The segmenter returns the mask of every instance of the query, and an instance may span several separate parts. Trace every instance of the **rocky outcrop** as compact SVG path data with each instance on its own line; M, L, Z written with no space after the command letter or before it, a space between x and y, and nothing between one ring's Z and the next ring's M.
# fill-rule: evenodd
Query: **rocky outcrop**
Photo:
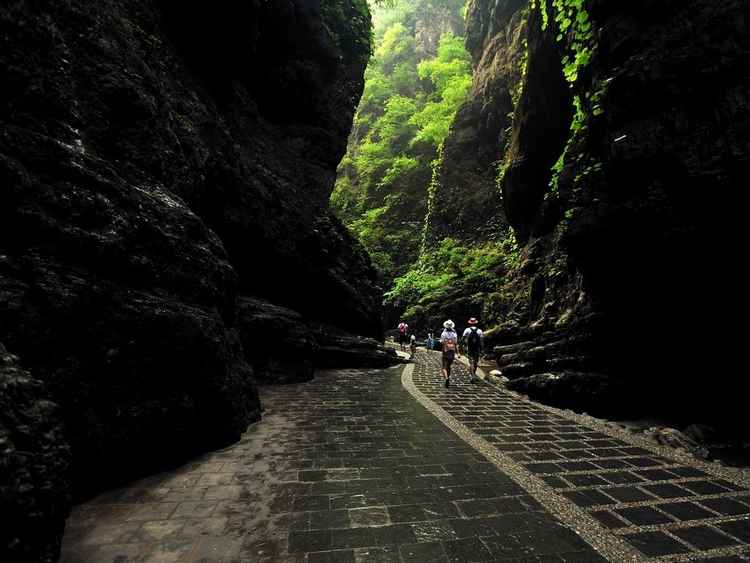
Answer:
M17 352L61 408L73 455L74 489L79 495L201 450L234 441L261 410L249 363L259 357L260 341L240 338L244 309L236 307L238 295L267 299L310 319L371 337L380 337L380 292L367 256L326 208L337 164L343 154L369 51L369 15L365 2L344 0L234 3L207 11L169 0L112 1L101 3L56 0L44 3L11 3L0 7L0 67L4 85L0 99L0 340ZM277 311L281 326L289 313Z
M314 359L317 348L317 343L314 336L300 314L293 310L278 306L263 300L242 297L238 301L238 310L237 321L243 348L247 351L247 358L253 369L255 379L264 383L292 383L312 380L314 373Z
M688 422L705 421L733 426L727 415L739 407L739 385L733 376L739 350L726 327L732 323L735 270L739 222L733 216L734 201L750 171L750 130L747 81L750 47L746 11L741 0L670 2L512 2L505 0L475 0L470 4L467 43L477 60L524 61L516 88L501 65L478 65L473 97L459 114L445 150L466 140L462 115L475 115L474 122L510 128L497 143L494 133L481 143L484 151L502 150L499 180L502 191L502 215L494 210L485 224L493 225L507 219L522 246L514 267L504 274L491 307L501 325L487 334L491 345L496 347L503 374L519 378L552 373L554 384L530 379L517 386L553 388L569 381L608 377L644 391L638 406ZM493 98L512 103L512 123L500 116L477 86L479 80L499 85ZM719 384L699 384L707 374L722 374ZM462 171L446 158L447 178ZM540 391L535 396L550 399L553 394ZM510 42L512 29L523 36ZM524 342L516 351L502 348ZM494 167L480 166L488 176ZM570 405L578 404L570 392Z
M65 522L69 509L69 488L68 475L70 452L64 434L57 406L49 400L44 384L19 366L18 358L12 355L0 343L0 499L2 503L3 524L0 528L0 559L4 561L24 561L44 563L55 563L58 558Z
M380 368L392 366L403 362L397 355L394 349L385 347L379 342L373 339L349 334L328 325L314 324L311 328L318 344L314 362L316 367L333 369L359 367Z
M427 228L427 240L431 243L450 237L468 241L486 241L501 238L507 226L496 182L497 167L509 142L514 93L520 83L526 24L520 9L526 0L503 1L492 7L486 1L478 0L468 4L466 44L473 60L473 83L469 101L460 108L451 127L451 133L445 142L437 180L437 191L434 198Z
M632 403L635 397L632 391L623 381L610 376L588 372L564 371L556 373L539 373L526 377L512 380L506 385L510 389L522 393L533 399L554 406L571 409L593 415L605 415L614 416L640 414L640 405Z
M240 335L245 350L253 350L252 354L248 354L248 361L253 367L255 380L265 383L295 383L312 379L315 368L384 367L396 364L399 360L394 350L385 348L382 344L374 339L353 335L329 325L306 321L299 313L262 300L243 297L239 299L238 324Z

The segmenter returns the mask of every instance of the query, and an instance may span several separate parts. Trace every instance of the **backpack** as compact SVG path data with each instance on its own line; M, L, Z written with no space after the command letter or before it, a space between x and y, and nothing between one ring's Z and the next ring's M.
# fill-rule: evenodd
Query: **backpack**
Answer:
M400 323L398 327L398 329L401 334L405 334L406 333L407 325L404 323Z
M471 328L469 334L467 338L467 348L469 352L473 354L478 354L481 349L481 338L476 328Z

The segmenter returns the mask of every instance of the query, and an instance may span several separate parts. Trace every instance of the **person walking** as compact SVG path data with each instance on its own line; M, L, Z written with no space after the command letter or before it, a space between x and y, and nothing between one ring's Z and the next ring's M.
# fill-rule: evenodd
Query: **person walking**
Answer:
M398 326L399 340L401 351L404 351L408 340L408 328L409 328L408 324L403 321L401 321Z
M455 325L451 319L444 322L444 329L441 335L440 340L442 347L442 369L445 379L445 388L450 387L451 366L456 357L461 355L458 352L458 337L455 329Z
M478 320L473 317L468 320L468 326L465 330L462 336L467 356L469 360L470 368L470 383L476 383L477 379L477 369L480 356L482 349L482 340L483 332L478 327Z
M432 332L431 331L428 335L426 343L427 349L432 350L434 349L434 343L435 345L434 337Z
M410 359L413 359L416 353L417 346L417 342L416 335L412 333L410 337Z

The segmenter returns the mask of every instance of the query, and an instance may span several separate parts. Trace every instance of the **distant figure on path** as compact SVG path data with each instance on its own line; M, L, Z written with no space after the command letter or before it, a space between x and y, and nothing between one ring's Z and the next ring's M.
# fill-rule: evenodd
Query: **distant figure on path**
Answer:
M410 337L410 359L413 359L416 353L417 344L417 340L415 334L412 333Z
M434 340L434 336L432 332L431 331L428 335L426 343L427 349L432 350L434 349L435 342Z
M399 338L400 347L402 351L404 351L408 340L408 324L403 321L402 320L398 326Z
M445 377L445 386L447 389L450 385L450 376L452 363L457 356L459 356L457 347L458 341L458 337L454 327L456 327L451 319L444 322L444 329L441 335L440 339L442 346L442 370Z
M483 334L482 330L477 327L478 321L473 317L468 320L468 325L463 334L463 340L470 365L470 382L474 383L478 380L476 374L479 359L482 349L482 338Z

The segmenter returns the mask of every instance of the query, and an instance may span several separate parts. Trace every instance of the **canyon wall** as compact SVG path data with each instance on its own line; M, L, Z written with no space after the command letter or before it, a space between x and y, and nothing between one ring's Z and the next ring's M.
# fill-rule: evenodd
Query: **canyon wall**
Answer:
M496 292L487 296L487 306L499 320L489 336L502 369L515 388L554 403L607 414L647 411L685 421L732 425L741 383L735 375L740 348L731 330L738 287L739 218L736 201L750 171L750 123L748 111L749 39L746 4L736 0L675 2L536 1L474 0L469 7L467 42L476 63L472 99L462 108L446 143L439 190L455 193L455 197L436 198L445 208L432 216L435 239L449 232L468 232L475 241L507 221L520 248L512 266L501 273ZM498 188L491 197L493 178Z
M70 444L72 492L78 497L236 439L262 413L255 381L311 378L317 352L322 366L344 362L316 349L316 333L325 351L349 333L380 339L380 291L367 255L328 210L328 200L363 85L363 72L370 53L370 15L364 0L295 0L283 3L251 2L219 4L208 10L169 0L52 1L43 3L12 1L0 9L0 340L39 383L40 400L56 402L65 432L58 435L61 449ZM392 361L372 340L362 339L362 358ZM273 334L295 346L266 346L276 326L288 327ZM276 370L273 354L285 355L288 369Z

